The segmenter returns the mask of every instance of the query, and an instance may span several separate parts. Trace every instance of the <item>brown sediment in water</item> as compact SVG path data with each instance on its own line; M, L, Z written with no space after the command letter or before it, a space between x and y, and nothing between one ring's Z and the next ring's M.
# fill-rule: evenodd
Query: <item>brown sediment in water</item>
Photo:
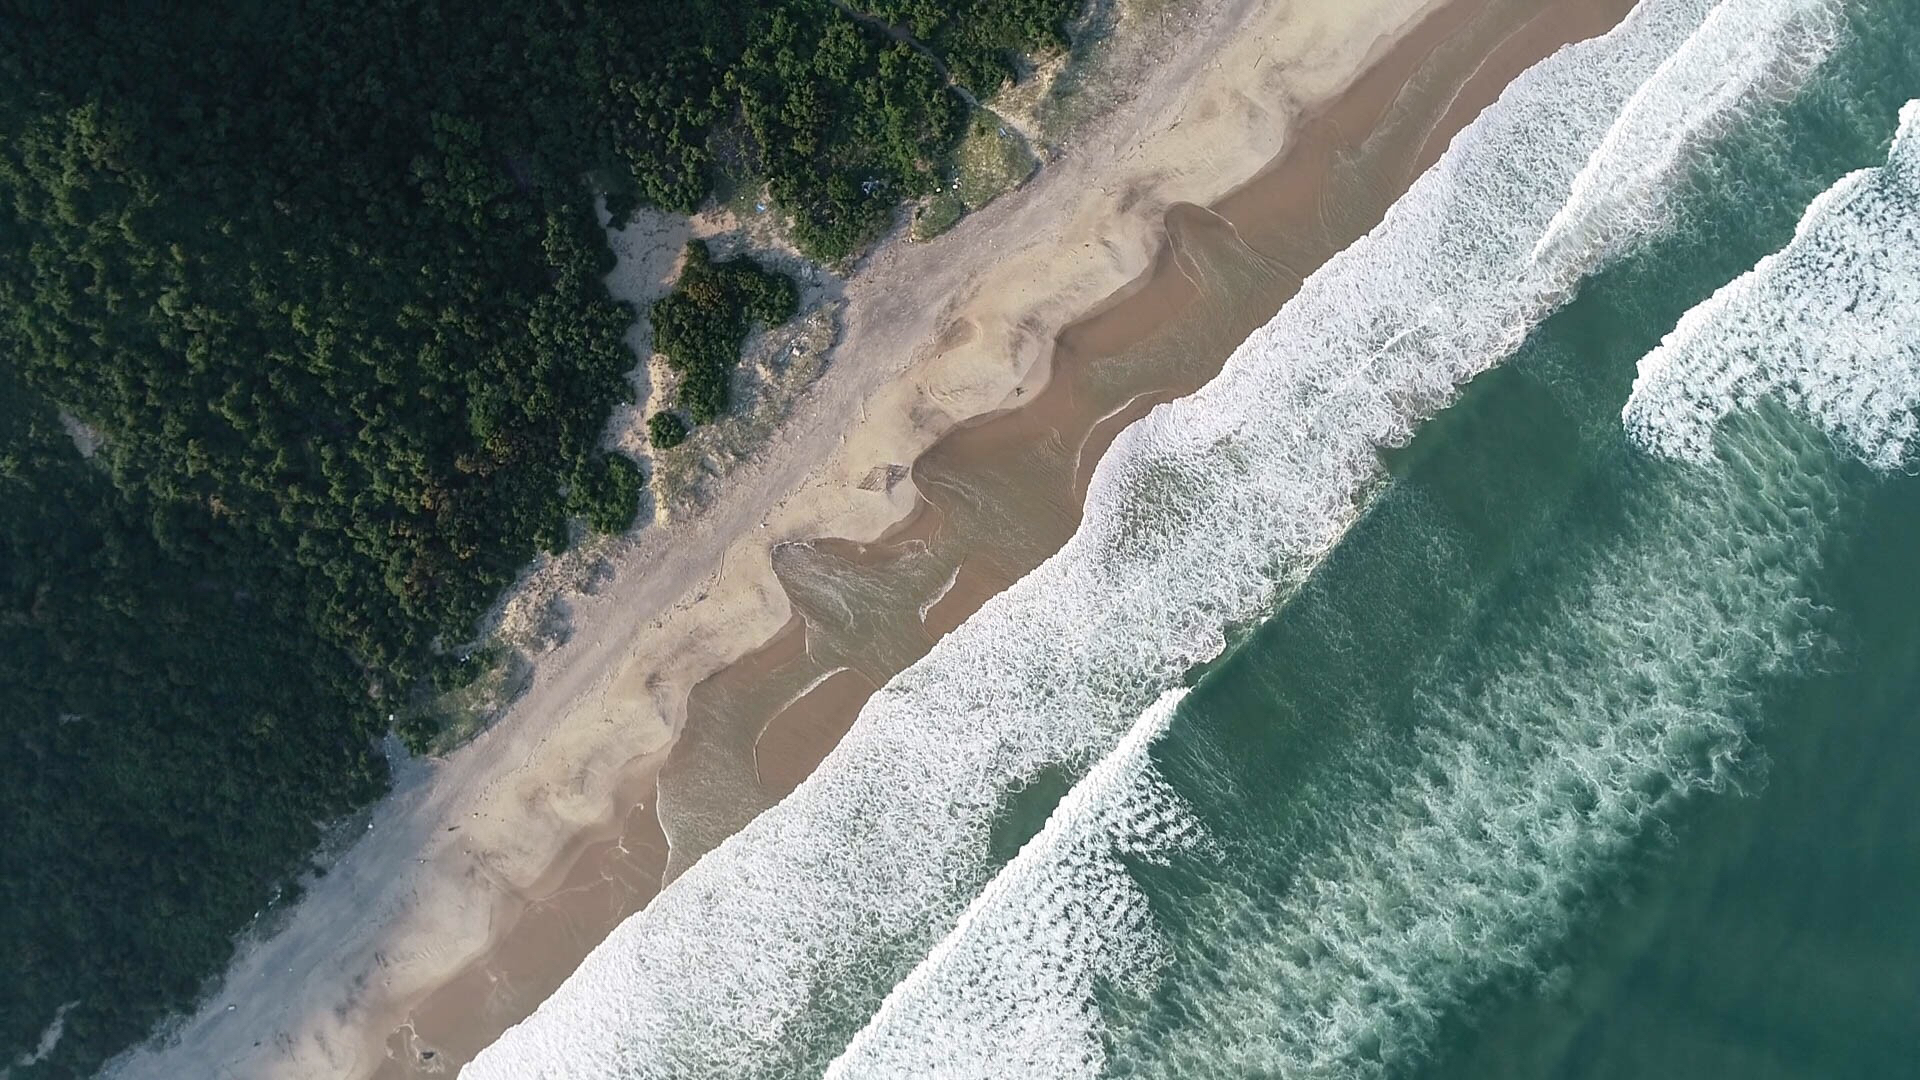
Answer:
M1145 274L1057 335L1051 378L1026 404L960 424L918 459L912 472L923 498L898 531L869 544L815 541L811 565L796 559L775 569L803 612L801 575L828 559L897 578L896 610L914 602L928 646L1062 545L1078 525L1092 471L1120 431L1160 403L1191 393L1213 377L1234 347L1273 316L1312 270L1368 229L1416 176L1436 161L1455 132L1491 103L1514 76L1560 45L1605 31L1631 5L1625 1L1536 5L1521 18L1503 17L1519 5L1495 3L1444 7L1334 103L1302 127L1286 155L1210 209L1178 203L1167 211L1165 242ZM781 711L764 722L763 746L789 717ZM865 699L848 693L844 706L854 713ZM674 860L683 868L696 853L681 849ZM671 798L675 766L662 776ZM853 720L820 728L842 734Z
M1167 210L1163 244L1146 272L1058 334L1046 383L1016 407L961 423L919 457L909 472L920 494L913 511L873 542L821 539L776 547L773 566L794 613L776 637L693 688L686 723L663 768L656 756L633 766L628 818L571 849L549 877L495 919L502 931L485 954L413 1007L389 1040L383 1079L453 1072L546 997L604 936L704 853L796 787L832 750L872 693L994 596L1057 550L1077 527L1094 467L1122 430L1158 404L1191 393L1215 375L1238 344L1272 317L1312 271L1379 221L1386 209L1515 75L1563 44L1604 32L1631 7L1631 0L1464 0L1437 8L1340 97L1301 124L1281 158L1210 208L1178 203ZM878 470L864 482L891 488L910 475L898 467ZM958 322L947 331L956 343L970 332Z
M813 771L851 726L861 706L878 689L867 676L849 667L833 671L773 717L756 742L753 751L759 785L776 801L791 791Z

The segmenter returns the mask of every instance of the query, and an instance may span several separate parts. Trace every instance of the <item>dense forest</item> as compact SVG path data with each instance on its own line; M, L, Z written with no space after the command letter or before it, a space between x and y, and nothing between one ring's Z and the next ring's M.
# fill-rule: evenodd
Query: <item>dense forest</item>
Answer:
M720 167L761 177L804 251L825 261L849 258L886 229L899 202L939 184L969 104L1010 76L1018 53L1056 45L1075 2L990 0L953 4L787 0L577 0L489 5L357 0L176 5L7 0L0 8L0 724L0 903L0 1056L16 1079L85 1075L206 989L254 913L290 898L324 824L381 793L387 771L376 745L395 714L412 745L429 739L407 704L464 678L459 644L532 553L566 545L572 520L606 532L630 526L644 479L636 463L598 448L609 410L628 393L627 309L605 291L611 257L590 211L596 188L616 211L637 201L684 211L706 199ZM744 264L702 261L659 317L689 368L686 411L699 420L721 410L744 322L791 314L792 283ZM59 1014L62 1037L41 1055L42 1034Z

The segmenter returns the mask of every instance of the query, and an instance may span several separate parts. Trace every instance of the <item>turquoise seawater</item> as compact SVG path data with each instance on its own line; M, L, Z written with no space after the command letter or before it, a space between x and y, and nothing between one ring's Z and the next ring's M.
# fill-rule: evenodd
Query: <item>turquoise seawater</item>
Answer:
M1152 752L1157 769L1218 844L1137 871L1172 959L1150 992L1104 994L1112 1076L1733 1077L1920 1076L1920 494L1911 471L1877 472L1783 404L1765 400L1722 423L1709 464L1663 461L1630 442L1620 420L1641 360L1690 308L1788 242L1809 202L1851 170L1885 164L1902 105L1920 90L1920 4L1855 5L1841 47L1790 102L1756 109L1690 172L1669 231L1599 277L1388 460L1392 481L1301 590L1197 681Z
M853 1078L1920 1077L1920 531L1920 102L1920 5L1911 0L1644 0L1614 32L1559 53L1517 79L1366 237L1330 261L1193 396L1161 407L1122 434L1097 469L1073 540L882 688L834 753L791 796L712 851L603 943L549 1001L466 1068L467 1077Z

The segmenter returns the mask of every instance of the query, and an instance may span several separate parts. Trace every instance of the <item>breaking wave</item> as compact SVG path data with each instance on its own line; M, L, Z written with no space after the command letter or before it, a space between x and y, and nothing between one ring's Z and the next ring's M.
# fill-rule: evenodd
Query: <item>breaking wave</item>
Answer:
M1887 166L1850 173L1810 204L1791 242L1683 316L1672 333L1643 359L1622 419L1632 438L1654 451L1683 460L1702 461L1711 456L1715 430L1730 413L1751 408L1761 397L1775 397L1811 420L1862 461L1884 472L1911 467L1920 420L1920 217L1920 100L1905 106Z
M1571 259L1578 265L1621 254L1616 246L1663 225L1669 201L1661 196L1688 169L1705 146L1723 135L1758 106L1796 92L1837 47L1844 33L1839 0L1727 0L1710 12L1702 25L1630 99L1621 116L1574 182L1571 196L1536 246L1533 257L1545 264Z
M1396 1074L1428 1052L1447 1017L1486 987L1541 977L1543 957L1589 914L1593 901L1680 799L1740 780L1765 686L1814 670L1827 647L1817 589L1823 538L1844 522L1848 493L1815 434L1778 415L1744 425L1710 471L1665 465L1635 478L1615 541L1555 548L1554 563L1581 567L1538 611L1496 612L1503 631L1442 664L1411 710L1418 733L1405 740L1384 737L1355 751L1344 775L1322 775L1310 790L1282 796L1307 806L1291 819L1298 834L1263 837L1262 847L1305 850L1303 858L1227 875L1189 919L1215 951L1188 973L1174 1025L1145 1026L1117 1053L1113 1076L1369 1077Z
M1147 992L1164 960L1143 893L1133 880L1128 863L1164 863L1172 852L1209 848L1204 831L1181 799L1154 771L1147 749L1165 729L1186 691L1168 692L1145 713L1116 748L1065 796L1041 832L973 901L951 932L893 992L825 1075L842 1080L920 1075L1066 1077L1097 1073L1104 1060L1093 996L1097 982Z
M1094 769L1191 666L1221 653L1228 630L1265 615L1353 523L1383 476L1377 451L1407 441L1417 423L1450 402L1466 380L1500 362L1587 275L1652 225L1632 207L1597 201L1579 213L1609 244L1542 265L1531 256L1577 183L1602 147L1651 145L1619 125L1672 123L1675 110L1627 107L1707 19L1709 0L1645 0L1609 35L1564 49L1518 78L1365 238L1326 264L1278 315L1239 347L1218 378L1192 397L1162 406L1120 435L1093 475L1082 528L1058 554L997 598L877 693L827 762L785 801L718 847L611 935L539 1010L466 1067L467 1077L782 1077L818 1072L838 1055L902 979L919 968L840 1068L889 1047L909 1047L887 1016L937 1016L948 979L1011 987L993 967L969 969L972 943L1029 934L1061 962L1042 1013L1070 1019L1081 1052L1098 1036L1085 992L1108 953L1151 955L1124 884L1096 850L1087 864L1120 909L1089 938L1017 923L982 907L932 959L994 874L993 827L1011 794L1048 771ZM1010 999L975 1003L983 1031L1020 1034L1007 1020ZM1095 825L1061 820L1042 844L1078 845ZM1000 890L1038 888L1032 856L1016 865ZM1635 175L1650 200L1683 169ZM1724 64L1747 53L1694 49L1700 64ZM1701 110L1731 107L1723 94L1693 102Z

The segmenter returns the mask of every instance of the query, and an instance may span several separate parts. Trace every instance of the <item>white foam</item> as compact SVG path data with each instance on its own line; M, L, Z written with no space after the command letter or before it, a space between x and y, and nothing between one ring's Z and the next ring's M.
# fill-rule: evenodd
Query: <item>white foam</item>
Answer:
M1758 718L1755 691L1776 678L1804 672L1820 653L1819 610L1811 596L1824 536L1844 517L1833 477L1837 460L1817 454L1812 435L1775 426L1745 433L1727 468L1670 474L1628 494L1627 521L1605 545L1558 552L1556 563L1582 568L1576 580L1556 589L1543 617L1437 667L1439 682L1419 698L1415 753L1363 745L1345 779L1320 771L1314 790L1292 793L1308 835L1270 838L1271 845L1315 849L1291 873L1224 875L1193 921L1216 951L1194 965L1174 1016L1129 1033L1112 1055L1128 1076L1372 1077L1403 1074L1428 1051L1449 1012L1502 976L1539 977L1541 955L1583 918L1596 893L1681 798L1732 783Z
M970 904L946 938L890 993L869 1023L825 1073L829 1078L964 1077L1065 1077L1097 1072L1103 1060L1093 996L1096 980L1145 992L1163 960L1145 899L1123 859L1162 862L1171 850L1206 846L1205 834L1184 803L1154 772L1147 750L1168 725L1186 690L1165 693L1103 760L1064 797L1043 828Z
M1628 98L1699 25L1711 5L1704 0L1646 0L1606 37L1569 48L1518 78L1365 238L1326 264L1272 322L1241 345L1214 383L1127 428L1094 472L1083 526L1059 553L997 598L874 696L834 753L791 797L718 847L602 943L537 1013L475 1059L466 1077L786 1077L821 1069L957 919L993 873L988 837L1005 794L1050 768L1087 769L1192 665L1221 651L1225 627L1259 618L1347 529L1381 476L1378 448L1400 443L1468 379L1503 359L1588 268L1565 262L1544 273L1529 256Z
M63 1037L65 1017L80 1002L76 1000L64 1003L56 1008L54 1015L42 1032L33 1051L20 1053L13 1062L14 1066L24 1068L36 1065L51 1055ZM0 1069L0 1080L5 1080L11 1069Z
M775 716L793 706L836 676L851 669L844 665L832 667L817 675L796 692L789 696L774 713Z
M1809 205L1791 242L1685 314L1671 333L1641 361L1632 396L1623 411L1623 422L1633 439L1654 452L1696 462L1710 457L1716 427L1724 417L1769 395L1782 400L1874 468L1891 471L1909 467L1914 459L1920 384L1920 101L1905 107L1887 167L1850 173Z
M946 598L956 584L964 563L957 563L948 576L936 591L918 607L918 617L920 622L924 624L933 608Z
M1791 95L1829 57L1842 38L1843 23L1838 0L1728 0L1714 9L1701 26L1634 95L1572 185L1570 197L1534 249L1534 258L1546 265L1572 260L1577 267L1617 253L1617 245L1663 225L1668 201L1660 196L1691 166L1702 146L1721 136L1756 106Z

